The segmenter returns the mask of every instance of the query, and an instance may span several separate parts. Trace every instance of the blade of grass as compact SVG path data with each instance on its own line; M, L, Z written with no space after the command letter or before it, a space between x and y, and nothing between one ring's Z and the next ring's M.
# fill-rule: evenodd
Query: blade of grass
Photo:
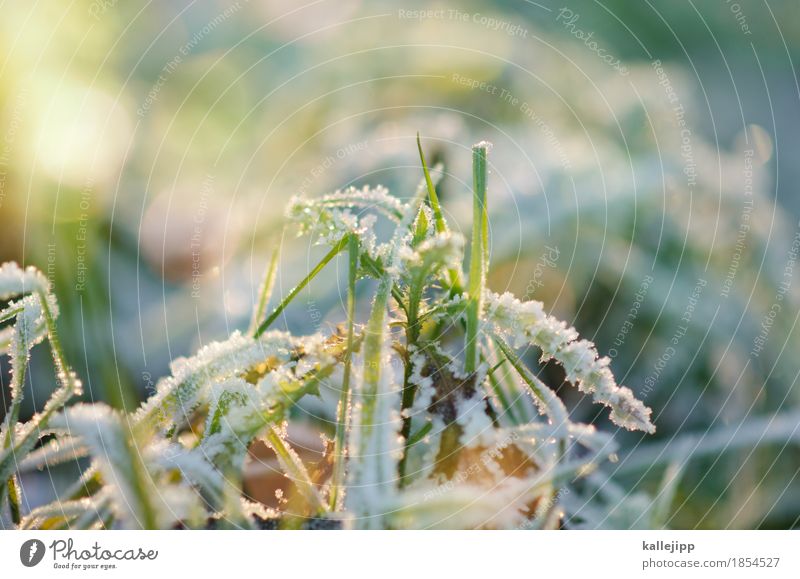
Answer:
M126 416L105 405L95 404L84 404L71 407L53 420L53 424L60 432L69 432L81 437L90 448L98 463L98 467L114 490L116 501L123 511L126 525L133 528L157 529L166 505L140 451L140 443L145 439L136 437Z
M97 466L97 461L95 460L90 465L81 475L78 480L69 485L61 496L69 500L75 500L96 495L103 487L103 482Z
M416 391L416 387L410 380L412 373L412 365L410 361L410 350L418 342L420 331L420 325L418 317L418 312L425 280L415 280L409 289L409 304L407 312L406 339L406 356L404 374L404 381L401 402L401 411L404 415L401 433L402 438L406 440L404 451L398 466L398 472L401 487L405 484L407 459L410 446L411 422L411 417L405 415L404 411L413 405Z
M688 461L678 459L670 463L665 470L658 492L657 492L651 509L650 528L666 528L672 504L675 498L680 483L687 467Z
M262 335L277 318L302 289L337 255L346 247L350 236L347 235L342 238L301 282L297 284L265 320L260 324L254 334L256 338Z
M15 475L12 475L7 481L9 504L10 513L13 524L19 525L21 521L21 499L19 491L19 486Z
M67 362L58 336L54 318L48 302L45 293L40 291L38 295L41 303L42 313L44 320L55 368L58 381L62 384L63 388L72 394L79 395L82 393L82 384L73 371Z
M250 326L249 333L252 335L256 333L263 318L266 313L267 306L271 297L276 277L277 269L281 247L280 239L274 247L271 257L260 288L259 296L259 300L254 311Z
M442 234L448 232L448 227L444 219L435 186L431 178L422 147L419 133L417 133L417 145L424 176L425 183L427 187L428 197L434 216L434 220L437 233ZM450 268L448 271L449 282L451 293L457 294L462 292L461 272L455 268Z
M487 241L488 223L486 201L487 169L486 162L489 145L485 142L481 142L473 146L473 220L466 323L465 366L465 371L470 374L476 371L477 364L479 321L486 278L486 268L488 264L488 254Z
M417 132L416 140L428 193L429 202L433 211L434 215L436 231L439 233L444 233L448 230L442 214L441 208L436 190L431 178L424 154L421 144L420 136Z
M493 366L488 375L491 385L502 405L508 412L508 416L514 424L525 424L532 421L534 417L525 403L529 399L521 394L519 384L514 380L513 371L504 364L508 360L497 352L497 348L492 340L488 340L483 343L485 357L485 361Z
M515 369L539 402L553 425L557 427L566 429L570 423L567 409L563 403L551 389L534 375L507 344L498 335L492 335L493 339L502 353ZM558 443L558 458L560 463L567 454L566 437L561 437Z
M271 426L266 432L264 436L265 440L270 447L274 450L283 469L286 474L292 481L309 504L319 512L324 512L326 508L314 486L308 472L297 453L287 445L278 432L275 426Z
M74 530L87 528L76 523L81 519L89 520L96 519L98 510L101 506L100 502L110 502L110 497L107 492L104 496L97 497L97 500L85 499L70 501L57 501L35 508L27 515L19 526L19 530L30 529L46 530L69 528Z
M432 430L433 426L433 422L427 422L426 424L419 428L419 430L411 435L408 439L406 450L411 447L423 440L426 435Z
M360 257L359 263L376 279L380 280L383 276L385 272L381 268L367 253L363 253ZM408 318L408 309L404 301L402 292L398 289L396 285L392 285L391 292L392 296L399 307L403 310Z
M74 462L81 458L86 457L89 453L89 449L76 438L68 437L62 437L60 438L53 438L30 453L23 459L19 463L20 472L28 472L69 462Z
M412 227L419 207L425 198L425 187L420 187L408 205L406 214L396 228L392 240L390 253L386 260L389 265L380 279L364 334L363 367L363 382L359 412L359 439L358 458L371 463L364 468L374 468L378 471L372 473L371 479L381 485L389 485L396 473L385 472L381 453L375 454L375 449L368 450L369 439L381 440L380 433L375 430L385 426L376 421L377 403L380 396L387 394L381 392L382 359L384 351L384 342L387 331L386 316L389 298L395 285L395 281L393 272L397 270L398 252L402 240ZM375 524L376 520L365 520L364 524Z
M23 389L31 347L30 337L32 330L29 320L24 311L20 310L16 318L14 339L10 340L12 345L8 352L12 358L11 366L12 370L10 383L11 405L4 420L6 432L3 449L8 449L12 444L14 431L18 421ZM16 478L13 473L4 485L0 486L0 503L7 490L9 501L9 505L13 523L19 525L21 519L20 510L20 498Z
M505 341L497 335L491 336L498 348L528 386L535 397L540 403L547 413L552 423L556 425L562 425L566 426L569 422L567 410L563 403L550 388L546 385L533 374Z
M726 452L772 444L788 444L800 446L800 412L796 410L749 418L741 422L697 433L686 433L662 443L649 443L621 456L618 464L615 468L615 474L628 474L657 467L678 460L687 461L709 456L716 457Z
M509 403L508 398L501 384L497 379L495 373L506 360L501 360L498 364L493 367L487 374L491 388L500 403L503 411L503 416L515 425L520 423L516 417L511 404Z
M335 511L341 508L343 501L343 495L342 490L345 472L345 459L346 439L350 426L350 383L352 367L352 356L354 345L355 289L358 270L358 255L359 249L357 239L353 236L348 244L349 254L349 268L347 310L347 349L344 356L344 365L341 394L337 412L337 421L334 448L334 462L329 499L331 509Z
M0 480L6 481L17 469L17 457L24 456L33 448L42 431L46 430L50 420L55 412L59 410L75 395L80 395L82 391L82 384L70 367L67 362L58 337L54 318L46 296L44 292L37 291L41 304L42 316L44 320L57 378L61 386L51 396L46 403L42 411L24 426L12 440L12 444L0 452Z
M11 307L7 309L0 312L0 323L5 322L15 317L23 311L24 307Z

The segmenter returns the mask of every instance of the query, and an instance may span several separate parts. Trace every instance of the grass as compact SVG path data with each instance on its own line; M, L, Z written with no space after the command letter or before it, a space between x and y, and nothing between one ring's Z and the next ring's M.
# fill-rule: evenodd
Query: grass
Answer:
M562 364L571 383L611 410L610 419L625 429L653 432L649 411L628 389L617 385L605 359L571 327L547 314L540 302L521 302L509 294L497 295L485 287L489 267L488 206L488 143L473 146L473 222L469 258L465 259L466 241L447 226L436 189L440 169L429 170L418 136L422 180L409 197L393 197L384 188L347 189L316 199L295 198L288 209L286 228L330 249L317 265L269 311L281 248L273 249L247 333L237 332L178 363L138 411L125 415L101 404L65 406L80 387L60 349L48 285L38 273L4 265L0 289L8 304L0 316L9 325L14 385L23 381L29 348L42 339L50 342L60 386L43 411L26 424L17 425L18 385L3 426L0 470L2 497L13 526L31 528L337 527L360 528L516 528L559 527L562 523L561 493L616 451L612 438L589 425L573 422L562 400L525 363L519 348L539 350L542 361L553 359ZM345 322L340 330L298 337L274 327L302 290L342 253L346 253L347 283ZM87 456L92 460L77 484L56 502L23 514L15 476L27 464L49 466ZM296 450L286 428L294 410L316 395L336 402L328 418L333 434L322 461L310 461ZM290 489L276 509L255 503L245 495L250 448L258 442L272 448ZM358 287L367 278L376 282L366 321L356 320ZM382 241L377 219L390 223L393 233Z

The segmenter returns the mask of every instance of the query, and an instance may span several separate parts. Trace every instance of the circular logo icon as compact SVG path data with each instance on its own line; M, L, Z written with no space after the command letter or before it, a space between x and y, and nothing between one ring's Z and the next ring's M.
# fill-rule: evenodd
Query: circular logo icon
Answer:
M40 563L45 554L45 545L41 540L35 539L30 539L23 543L20 549L20 559L23 565L27 567L33 567Z

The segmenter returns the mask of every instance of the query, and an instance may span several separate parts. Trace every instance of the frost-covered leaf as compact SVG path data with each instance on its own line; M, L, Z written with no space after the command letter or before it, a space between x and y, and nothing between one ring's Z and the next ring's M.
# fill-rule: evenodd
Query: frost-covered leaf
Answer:
M290 202L289 215L302 223L309 224L313 216L318 216L321 209L344 208L376 211L393 220L398 221L402 218L405 212L405 206L399 199L391 195L385 187L380 186L373 188L365 186L360 189L352 187L313 199L295 198Z
M11 404L7 410L3 426L6 434L0 441L3 448L7 448L12 444L10 434L15 427L23 394L23 388L30 356L31 349L46 337L46 324L43 314L41 301L43 293L32 293L15 302L10 302L1 316L4 320L13 319L15 323L8 330L8 343L7 352L10 358L11 364L10 392ZM32 270L26 273L16 270L8 264L4 264L0 270L5 269L15 273L24 279L26 275L36 280L37 276ZM51 312L57 315L57 308L54 298L47 296Z
M467 482L439 485L428 485L411 489L397 498L395 503L386 505L387 513L387 522L390 527L401 529L511 529L519 527L524 520L528 502L536 498L538 489L527 480L511 478L489 490L484 486Z
M211 500L218 502L221 497L224 480L222 473L212 464L201 448L195 448L189 449L179 444L164 440L157 440L150 443L144 450L146 458L150 463L166 471L176 470L180 474L182 479L198 489Z
M376 212L364 212L364 209L371 209L395 219L401 219L405 207L395 198L390 196L383 187L378 189L349 190L318 199L292 198L286 215L298 228L298 234L311 236L319 244L335 246L348 236L353 235L358 239L361 250L375 260L381 260L391 249L391 245L378 243L375 228L377 217Z
M80 387L80 382L72 376L67 376L64 384L54 392L48 400L43 410L28 421L23 425L19 425L11 431L10 445L0 452L0 480L6 480L18 467L20 461L33 449L40 437L48 433L52 416L68 402Z
M231 468L239 473L251 442L268 424L266 416L268 407L262 394L252 385L240 379L235 378L213 386L211 390L211 400L203 437L198 448L206 458L226 472Z
M27 455L19 464L19 470L24 471L47 468L84 457L88 455L89 451L88 447L83 444L78 440L69 436L62 436L53 438L38 448Z
M367 528L382 527L381 516L386 510L388 503L397 492L397 467L402 454L403 445L399 434L402 424L400 413L400 391L402 379L394 370L397 366L397 359L386 348L377 362L382 369L376 391L369 391L370 386L365 382L362 369L355 363L353 374L353 403L355 408L350 441L349 486L346 498L347 509L357 517L356 523Z
M34 509L22 520L19 526L20 529L86 529L90 524L103 519L103 514L111 501L111 490L104 490L91 497L64 501L58 500Z
M399 254L403 268L408 271L409 279L429 283L433 280L425 279L429 276L445 276L449 270L460 267L464 256L464 239L461 235L456 233L447 232L442 234L436 234L415 245L404 246L400 249Z
M0 267L0 301L5 301L15 297L36 292L49 293L49 283L42 273L33 267L23 269L13 262L5 262Z
M566 324L545 313L542 303L537 301L522 302L507 292L502 295L486 292L486 314L488 322L494 332L511 341L514 347L533 345L542 349L542 361L554 358L559 361L564 368L570 381L577 384L581 391L592 394L594 400L610 408L612 421L624 428L652 433L656 430L650 420L651 410L635 397L629 388L618 386L608 366L610 361L607 357L599 357L593 343L578 338L578 333Z
M145 464L129 421L108 406L97 403L92 405L80 404L72 407L53 420L53 426L80 438L90 449L105 482L114 492L116 514L127 528L161 528L165 522L167 511L163 502L157 499L162 497L164 489L159 487Z
M327 510L325 505L305 466L297 453L286 440L285 422L281 429L274 426L269 427L264 434L263 440L275 453L283 471L296 487L314 512L318 513Z
M289 362L294 345L290 336L283 332L269 332L256 339L235 332L224 342L214 342L202 348L194 357L175 360L172 365L172 375L158 382L157 393L141 406L135 416L136 423L165 427L186 422L195 410L204 400L213 384L243 374L260 365L271 367Z

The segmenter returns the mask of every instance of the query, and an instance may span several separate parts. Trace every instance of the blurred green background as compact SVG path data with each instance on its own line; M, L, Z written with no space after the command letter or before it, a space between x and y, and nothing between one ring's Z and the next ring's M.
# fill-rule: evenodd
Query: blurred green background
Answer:
M469 146L482 138L493 141L491 199L493 289L541 300L611 356L614 372L654 409L658 433L654 439L622 438L629 451L726 428L733 440L747 425L779 412L798 418L798 281L793 279L798 250L800 87L793 64L800 56L800 9L796 1L495 2L273 1L136 3L96 0L5 4L0 29L0 257L40 267L54 283L61 307L59 326L66 351L88 385L85 397L132 410L168 369L169 361L245 325L289 196L321 194L350 184L383 183L400 196L409 195L420 175L413 135L420 130L429 153L446 165L442 191L451 221L464 230L469 223ZM667 525L681 527L796 527L800 513L796 429L785 440L761 439L720 456L699 454L683 474ZM285 323L295 331L311 330L341 310L335 274L304 292L306 308L289 311ZM277 294L285 293L312 266L316 249L286 240ZM26 400L28 414L52 386L49 363L39 351ZM649 471L622 480L637 489L654 485ZM591 421L593 409L578 404L575 412ZM557 380L559 369L543 368Z

